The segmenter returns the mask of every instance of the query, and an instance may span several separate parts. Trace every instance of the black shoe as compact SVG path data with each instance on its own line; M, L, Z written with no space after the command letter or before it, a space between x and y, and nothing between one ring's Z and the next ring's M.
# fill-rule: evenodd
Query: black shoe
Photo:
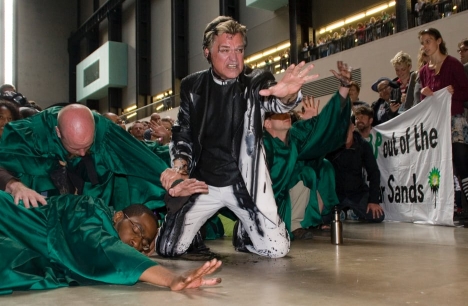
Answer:
M233 230L233 237L232 242L234 247L236 251L240 252L251 253L246 247L246 245L253 245L249 237L245 232L242 227L240 228L239 229L240 223L238 219L235 223ZM239 232L240 230L241 234L239 236Z
M191 244L187 250L187 253L194 253L194 254L198 253L202 253L210 250L204 243L204 241L200 232L199 230L195 236Z

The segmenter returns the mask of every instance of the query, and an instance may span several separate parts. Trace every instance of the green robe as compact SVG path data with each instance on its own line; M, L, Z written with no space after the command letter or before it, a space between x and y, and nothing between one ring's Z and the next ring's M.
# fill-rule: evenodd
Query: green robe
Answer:
M120 127L104 117L95 113L94 117L96 126L94 142L90 150L98 177L98 184L93 186L86 172L81 174L85 181L83 194L102 199L117 210L121 210L130 204L139 203L147 205L151 209L164 207L163 199L165 191L160 182L160 174L167 168L167 164L141 143ZM6 126L0 144L0 167L6 169L14 174L28 187L40 193L47 192L47 196L60 194L58 189L54 185L49 174L60 167L59 161L66 161L68 170L76 168L81 158L67 159L68 153L64 148L55 131L59 107L53 107L29 118L12 122Z
M345 142L350 116L350 104L348 98L345 108L341 108L341 97L337 91L332 97L328 103L317 116L308 120L302 120L294 123L290 130L287 138L288 144L284 144L280 139L272 137L268 132L264 132L264 144L279 215L285 222L287 228L291 233L291 205L289 190L296 185L299 181L303 181L304 185L311 190L310 197L301 226L305 228L322 224L321 214L319 209L316 191L320 193L325 206L322 214L328 213L334 205L339 203L335 190L334 170L331 164L324 159L325 155L339 147Z
M86 196L65 195L49 197L47 205L36 208L27 209L20 205L15 205L10 194L0 191L0 205L2 213L0 220L0 294L7 294L15 290L27 290L50 289L78 285L88 285L104 283L112 284L131 285L136 284L143 271L158 264L120 240L118 234L113 226L111 209L101 200Z

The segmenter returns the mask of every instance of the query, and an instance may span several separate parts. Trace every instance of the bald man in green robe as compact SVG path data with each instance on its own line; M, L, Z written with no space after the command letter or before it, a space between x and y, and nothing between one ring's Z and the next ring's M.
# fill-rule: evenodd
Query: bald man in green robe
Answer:
M61 194L83 194L100 198L117 210L121 210L127 203L143 203L152 209L164 207L163 199L166 192L160 182L160 174L168 167L166 163L117 125L98 114L92 112L85 106L78 104L72 104L63 108L55 107L46 110L32 117L14 122L6 126L0 143L0 189L12 193L15 203L22 201L27 207L47 204L46 196Z
M300 120L291 125L291 118L289 114L269 114L265 119L264 143L279 215L284 221L289 232L297 239L312 239L312 232L305 230L322 224L322 214L329 213L331 208L339 203L335 192L334 171L330 163L324 159L325 154L337 148L343 144L346 138L346 133L350 118L350 105L348 95L349 88L342 86L332 97L328 103L318 115L306 120ZM308 109L315 101L308 96L303 102ZM295 190L293 202L290 193L291 189Z

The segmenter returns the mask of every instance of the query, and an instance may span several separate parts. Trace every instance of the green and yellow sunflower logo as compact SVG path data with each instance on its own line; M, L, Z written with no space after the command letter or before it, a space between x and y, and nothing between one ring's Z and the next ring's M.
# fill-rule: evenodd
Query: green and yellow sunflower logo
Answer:
M434 207L435 209L436 207L436 198L437 194L440 184L440 177L441 177L439 169L433 167L429 174L428 178L429 180L429 184L431 191L435 194Z

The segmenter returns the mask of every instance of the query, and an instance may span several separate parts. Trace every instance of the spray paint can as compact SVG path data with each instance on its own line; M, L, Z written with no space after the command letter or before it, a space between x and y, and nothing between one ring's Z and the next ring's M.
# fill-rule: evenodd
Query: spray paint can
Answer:
M334 220L332 220L331 225L331 243L336 245L340 245L343 244L342 227L342 223L340 219L340 210L336 205L333 210Z

